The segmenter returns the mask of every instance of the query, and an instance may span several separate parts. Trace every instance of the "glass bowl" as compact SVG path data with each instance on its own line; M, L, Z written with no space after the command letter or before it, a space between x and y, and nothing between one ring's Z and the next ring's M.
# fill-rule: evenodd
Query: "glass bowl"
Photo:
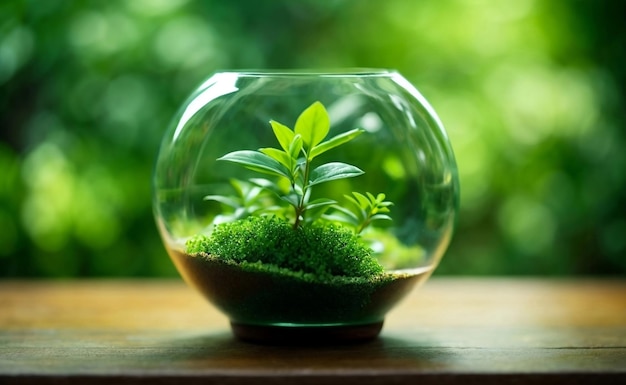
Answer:
M154 173L153 205L158 229L170 257L185 281L194 287L230 319L233 332L241 339L264 342L367 340L379 335L386 313L413 288L428 279L442 257L450 241L458 208L459 184L453 151L440 120L423 96L400 73L389 70L356 70L329 72L232 71L214 73L183 104L163 138Z

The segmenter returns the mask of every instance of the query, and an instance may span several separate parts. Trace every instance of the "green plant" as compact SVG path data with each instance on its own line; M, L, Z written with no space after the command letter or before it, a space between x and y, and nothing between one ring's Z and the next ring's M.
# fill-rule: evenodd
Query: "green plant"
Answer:
M311 223L324 216L327 220L350 224L358 235L375 220L391 220L386 214L391 202L384 201L385 195L380 193L375 197L369 192L364 195L354 191L351 196L346 196L351 204L355 206L357 210L348 210L338 205L336 201L328 198L310 199L313 186L335 180L355 177L365 173L356 166L340 162L332 162L313 167L312 162L318 156L352 140L365 131L361 129L354 129L325 140L330 128L330 121L327 111L321 102L317 101L303 111L297 119L293 130L287 126L274 120L270 121L271 126L281 148L262 148L257 151L241 150L228 153L217 159L238 164L257 172L283 178L288 181L288 189L283 189L279 182L261 178L254 178L249 180L258 186L273 192L293 209L293 229L299 228L303 223ZM246 209L245 202L241 199L216 195L211 195L204 198L221 202L234 208L236 212L245 213L251 211ZM325 216L326 211L332 207L338 212L334 215ZM258 194L258 190L253 191Z
M372 251L358 235L375 220L392 220L387 214L392 203L385 200L385 194L357 193L345 196L351 207L346 209L327 197L311 200L312 187L322 183L361 175L364 171L348 163L334 162L313 166L312 162L317 156L352 140L365 131L354 129L326 140L330 127L329 115L321 102L315 102L300 114L293 129L273 120L269 122L281 148L262 148L257 151L241 150L228 153L217 159L238 164L257 172L274 176L279 179L252 178L248 181L230 180L236 194L228 196L220 195L207 195L204 199L221 203L228 208L227 213L217 217L214 221L215 226L211 235L197 235L186 242L187 252L246 266L262 266L261 270L268 271L277 268L314 276L320 281L327 281L332 277L373 277L383 273L384 268L372 255ZM267 192L276 197L282 206L269 199ZM283 215L287 209L292 215Z
M385 193L380 193L376 196L368 192L364 195L357 192L352 192L352 195L344 195L352 206L352 210L338 205L333 205L333 208L339 212L333 215L326 216L326 218L347 224L353 227L356 234L359 234L374 221L381 220L393 220L386 214L390 211L388 207L394 204L392 202L383 200L386 198Z
M258 215L261 213L266 213L280 209L271 203L271 198L268 197L267 190L260 186L236 179L231 179L230 183L235 194L230 196L218 195L208 195L203 198L205 200L218 202L229 208L229 213L218 216L214 221L214 224L222 223L245 218L252 215Z

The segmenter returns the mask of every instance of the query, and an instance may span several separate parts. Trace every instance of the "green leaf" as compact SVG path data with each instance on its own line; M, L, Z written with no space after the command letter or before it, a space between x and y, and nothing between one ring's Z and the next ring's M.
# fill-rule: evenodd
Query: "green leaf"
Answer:
M308 187L333 180L355 177L363 174L363 171L356 167L345 163L337 162L332 162L330 163L324 164L318 167L311 172L311 180Z
M292 160L289 154L285 152L275 148L262 148L258 150L268 156L269 156L283 165L288 169L291 170L292 164Z
M309 159L312 159L317 156L329 150L339 146L350 141L355 138L361 134L366 131L360 129L354 129L338 135L330 139L319 144L312 148L309 155Z
M289 146L293 139L295 134L290 128L278 122L271 119L270 124L279 143L284 150L287 151L289 150Z
M290 155L293 159L298 159L298 156L302 150L303 145L303 141L301 135L297 134L296 134L293 139L289 145L288 151Z
M296 183L292 185L292 187L293 191L301 196L304 194L304 189L301 183L298 182L300 181L296 181Z
M356 227L360 224L360 219L356 217L354 213L340 206L336 205L332 208L338 211L328 215L323 215L327 220L340 222L349 224Z
M249 181L259 187L267 191L269 191L273 193L277 196L279 197L283 195L284 195L284 193L276 183L267 179L263 178L250 178Z
M260 186L254 186L249 188L243 198L244 198L244 202L248 203L252 203L254 202L260 197L263 190Z
M305 207L308 210L324 206L328 206L338 203L335 201L330 199L320 198L308 203Z
M295 127L295 133L302 136L305 151L309 152L309 150L321 142L325 138L329 131L330 127L330 122L328 114L322 103L316 101L301 113L296 122Z
M218 195L208 195L203 198L203 200L209 200L218 202L234 208L240 207L242 205L241 204L237 199L229 197Z
M357 210L353 212L347 209L344 209L351 212L354 216L354 218L359 218L358 221L359 222L363 221L368 215L366 209L364 209L361 205L360 200L356 199L354 195L348 195L344 194L344 197L351 203L355 206Z
M240 151L235 151L227 154L217 159L220 160L227 161L243 165L245 167L258 172L290 178L290 173L288 169L276 160L269 156L260 152L247 150Z
M392 219L390 216L383 214L377 214L373 216L372 215L371 220L387 220L392 221Z
M250 178L249 181L250 182L260 187L265 188L270 190L276 188L274 189L280 190L278 189L277 188L276 183L264 178Z
M359 203L359 207L365 210L366 210L371 207L371 204L367 197L360 193L356 192L352 192L352 193L355 197Z
M347 200L358 208L361 208L359 201L351 195L344 194L344 196Z
M231 185L236 192L237 196L241 197L245 197L246 185L247 185L245 182L232 178L229 181Z
M300 201L300 197L297 194L293 193L291 194L285 195L281 195L279 198L284 201L288 202L290 204L295 207L299 206Z
M328 209L332 208L332 202L337 202L330 200L324 200L329 202L329 204L324 204L318 205L313 202L307 205L306 215L305 220L308 223L313 223L324 215Z

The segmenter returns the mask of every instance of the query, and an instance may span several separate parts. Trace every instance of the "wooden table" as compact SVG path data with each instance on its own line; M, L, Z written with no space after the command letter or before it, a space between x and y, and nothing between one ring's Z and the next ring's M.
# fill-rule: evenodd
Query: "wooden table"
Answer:
M435 278L415 291L388 316L381 336L377 340L358 345L299 347L253 345L238 341L231 336L227 320L197 294L178 280L168 281L0 281L0 384L62 383L239 384L459 384L626 384L626 280L471 279Z

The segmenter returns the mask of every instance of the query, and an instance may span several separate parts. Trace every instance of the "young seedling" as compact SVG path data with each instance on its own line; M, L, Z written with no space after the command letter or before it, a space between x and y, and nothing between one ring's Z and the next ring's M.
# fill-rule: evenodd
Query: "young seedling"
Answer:
M266 189L258 185L235 179L231 179L230 183L235 193L233 196L215 195L206 195L203 200L219 202L228 208L226 213L215 218L214 224L218 224L231 221L245 218L249 216L272 212L280 210L280 207L271 204L271 198L268 194Z
M222 156L217 160L235 163L257 172L288 179L289 185L288 191L282 190L277 182L265 179L251 179L252 182L275 193L280 199L288 203L294 210L293 228L297 229L304 223L309 223L323 215L325 211L338 202L325 198L310 200L312 187L326 182L359 176L365 172L355 166L340 162L332 162L313 167L311 162L320 155L352 140L365 131L361 129L354 129L325 140L330 128L329 116L324 106L318 101L304 110L297 119L293 130L287 126L274 120L269 122L281 148L262 148L257 151L247 150L234 151ZM224 199L212 196L210 198L224 203Z
M354 229L355 234L359 234L374 221L383 220L393 220L390 216L386 214L390 211L388 207L394 204L389 201L385 201L386 197L384 193L380 193L376 196L368 192L364 195L357 192L352 192L352 195L344 195L351 204L351 210L338 205L332 205L333 209L337 210L337 213L325 216L327 219L348 224Z

